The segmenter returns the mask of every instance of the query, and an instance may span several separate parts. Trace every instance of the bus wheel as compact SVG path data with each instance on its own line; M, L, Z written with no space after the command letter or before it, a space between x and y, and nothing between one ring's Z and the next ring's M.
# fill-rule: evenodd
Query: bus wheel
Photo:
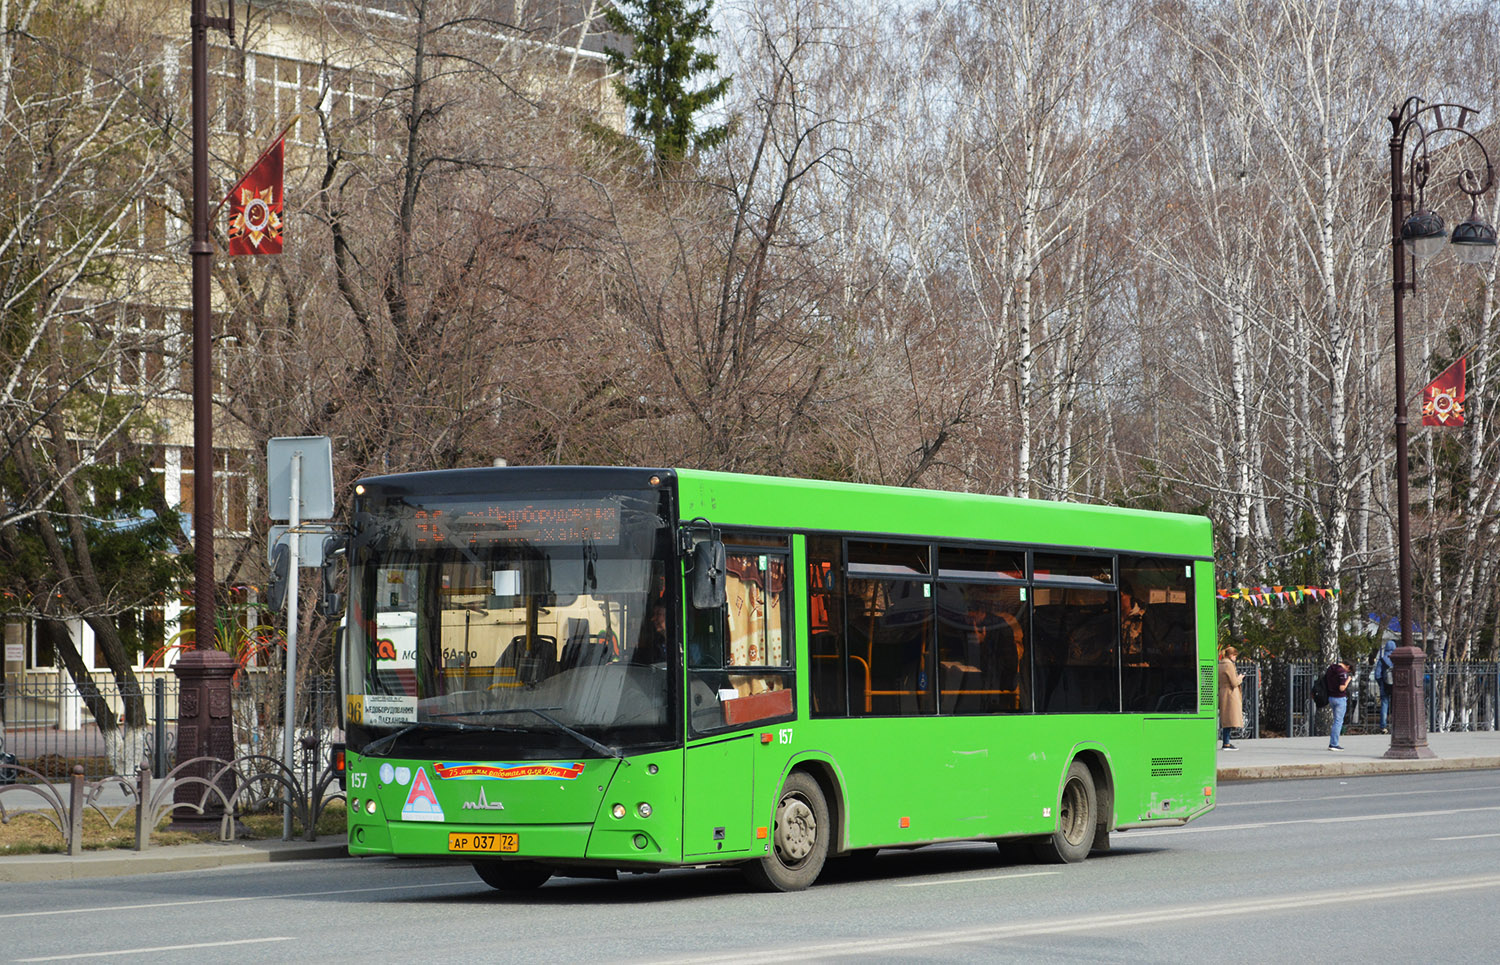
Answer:
M1039 860L1057 863L1072 863L1084 860L1092 849L1098 820L1094 781L1088 767L1079 760L1071 764L1062 792L1058 808L1058 829L1036 849Z
M491 887L503 891L528 891L539 887L552 876L552 869L530 861L474 861L473 866L480 878Z
M805 890L816 880L823 869L829 848L830 819L825 799L819 784L805 772L793 772L783 787L777 808L769 853L764 857L742 866L748 880L763 890L785 892Z

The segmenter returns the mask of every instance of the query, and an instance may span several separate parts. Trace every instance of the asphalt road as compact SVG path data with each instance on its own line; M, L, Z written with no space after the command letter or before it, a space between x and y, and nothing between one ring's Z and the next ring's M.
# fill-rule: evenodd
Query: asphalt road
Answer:
M531 962L1011 961L1068 962L1494 961L1500 941L1500 771L1224 784L1218 810L1188 828L1116 834L1113 851L1072 866L1036 865L1004 857L993 846L957 845L883 854L869 868L832 870L812 891L787 896L749 893L735 872L679 871L608 882L558 878L523 900L507 899L483 885L466 865L348 859L6 887L0 894L0 961L288 961L371 962L436 959Z

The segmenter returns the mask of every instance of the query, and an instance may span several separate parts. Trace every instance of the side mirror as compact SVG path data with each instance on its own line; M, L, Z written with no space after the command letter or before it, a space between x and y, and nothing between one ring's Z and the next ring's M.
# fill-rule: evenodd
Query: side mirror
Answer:
M280 542L273 548L271 559L271 577L267 590L267 601L272 611L281 611L285 604L288 584L290 557L290 546L285 542Z
M322 589L320 604L320 611L325 617L338 617L343 611L342 597L337 591L337 572L334 561L343 556L346 543L345 538L341 536L326 537L323 543L323 561L321 567Z
M724 544L719 540L713 539L696 543L692 553L692 570L690 574L690 597L692 606L699 610L715 609L724 605L726 601L726 554Z

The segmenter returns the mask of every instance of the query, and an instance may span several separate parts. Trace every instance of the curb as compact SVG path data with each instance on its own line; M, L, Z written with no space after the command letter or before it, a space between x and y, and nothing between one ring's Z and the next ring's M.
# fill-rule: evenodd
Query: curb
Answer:
M1307 763L1218 767L1217 779L1220 783L1239 781L1380 775L1400 773L1428 773L1491 769L1500 769L1500 757L1448 759L1337 760L1315 763Z
M89 852L76 857L58 854L16 855L0 859L0 884L124 876L298 860L312 860L349 857L346 838L340 835L314 843L289 843L277 841L268 847L234 843L195 845L158 846L144 851L112 851Z

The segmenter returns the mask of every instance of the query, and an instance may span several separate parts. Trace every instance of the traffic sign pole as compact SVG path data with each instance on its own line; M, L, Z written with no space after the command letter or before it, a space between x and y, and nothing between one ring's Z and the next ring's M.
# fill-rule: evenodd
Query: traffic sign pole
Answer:
M298 608L300 535L296 533L300 520L302 450L294 450L291 457L289 527L294 537L289 540L289 566L287 595L288 615L286 665L285 709L283 759L286 767L295 774L294 749L297 639L299 622ZM292 790L288 784L284 809L283 840L292 840Z

